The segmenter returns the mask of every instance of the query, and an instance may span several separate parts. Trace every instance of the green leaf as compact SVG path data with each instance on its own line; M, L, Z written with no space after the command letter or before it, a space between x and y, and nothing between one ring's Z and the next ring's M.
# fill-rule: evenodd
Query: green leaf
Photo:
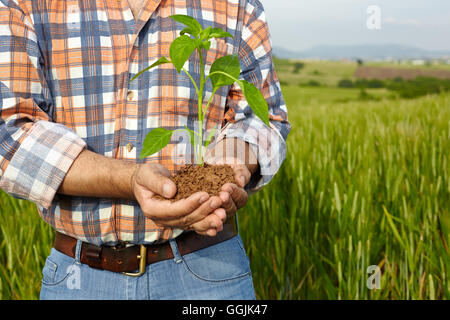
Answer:
M194 37L198 37L200 33L201 33L203 29L199 22L193 18L189 16L185 15L171 15L170 18L189 27L191 32L190 32Z
M444 234L450 234L450 213L442 212L442 213L438 215L441 227L444 232Z
M400 235L393 221L392 217L385 207L386 206L383 206L383 210L387 218L388 223L392 230L394 236L402 247L406 250L407 248Z
M231 85L236 81L233 79L238 79L240 74L240 66L239 61L236 55L227 55L216 60L211 67L210 72L211 76L210 77L214 89L216 89L223 86L227 86ZM225 75L221 74L211 74L218 71L223 72L231 76L231 78Z
M170 52L170 57L179 74L185 63L196 49L198 45L198 41L186 35L184 35L175 39L172 43L169 50Z
M211 46L211 42L210 41L206 41L202 43L201 47L207 51L209 50Z
M204 146L207 147L210 143L217 129L217 125L212 129L211 129L207 136L205 143L204 141Z
M246 99L255 115L259 117L268 127L269 125L269 120L268 105L262 93L251 83L245 80L239 80L238 83L242 90L244 94Z
M188 27L184 28L180 33L180 35L190 34L192 35L193 33L192 28Z
M152 155L164 148L170 142L172 135L174 131L161 128L155 128L147 134L143 144L143 148L140 155L141 159Z
M219 38L228 37L233 38L233 36L229 33L219 28L213 28L209 36L211 38Z
M134 76L131 78L130 83L133 81L142 74L147 71L157 66L164 64L171 63L167 58L163 57L159 59L154 63L150 66L144 69L139 72Z
M210 35L212 31L212 27L209 27L201 31L200 35L199 36L200 40L203 40L201 41L208 39L210 39Z

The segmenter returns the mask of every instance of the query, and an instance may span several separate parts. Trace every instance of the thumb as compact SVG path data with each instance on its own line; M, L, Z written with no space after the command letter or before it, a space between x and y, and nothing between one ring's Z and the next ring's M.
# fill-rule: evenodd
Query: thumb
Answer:
M162 165L158 164L152 164L148 166L148 168L142 175L140 180L144 186L154 193L169 199L175 196L177 189L175 184L170 178L172 175L170 171Z

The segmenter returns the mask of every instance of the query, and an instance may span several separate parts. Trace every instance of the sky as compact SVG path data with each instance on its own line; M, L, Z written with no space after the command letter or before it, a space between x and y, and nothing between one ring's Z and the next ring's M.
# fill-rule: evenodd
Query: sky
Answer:
M450 0L299 0L260 0L264 6L274 46L295 50L301 50L313 47L317 45L353 45L376 44L398 44L412 46L430 50L450 51ZM380 10L380 29L374 29L370 30L367 26L367 21L370 17L366 10L372 5L376 5Z

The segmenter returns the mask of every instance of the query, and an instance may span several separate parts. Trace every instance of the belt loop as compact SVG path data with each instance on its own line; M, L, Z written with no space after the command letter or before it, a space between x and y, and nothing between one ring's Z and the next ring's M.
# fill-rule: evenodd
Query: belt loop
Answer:
M178 247L176 240L177 239L172 239L168 241L171 247L173 253L174 259L175 262L178 263L182 262L182 258L180 253Z
M82 242L81 240L77 240L75 251L75 261L77 264L81 264L81 254Z

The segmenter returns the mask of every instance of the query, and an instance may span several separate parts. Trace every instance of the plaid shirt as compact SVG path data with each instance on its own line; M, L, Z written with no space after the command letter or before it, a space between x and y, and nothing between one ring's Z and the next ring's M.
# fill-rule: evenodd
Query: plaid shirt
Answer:
M197 18L203 26L219 27L233 34L234 38L214 40L206 58L207 72L213 61L226 54L238 54L242 68L241 78L250 81L262 90L269 105L271 128L265 126L252 112L238 86L224 87L214 96L204 124L204 129L219 128L215 141L219 141L225 137L234 137L247 141L257 155L262 173L249 189L253 192L268 183L280 166L286 155L286 139L290 129L286 108L271 58L271 44L263 7L258 0L146 0L140 16L135 20L127 1L111 0L0 0L0 187L12 196L36 202L41 217L60 232L97 245L126 241L132 243L150 243L164 241L178 236L183 230L157 227L154 222L144 216L137 202L61 195L57 191L72 163L84 148L105 156L133 162L159 162L174 172L184 163L193 163L193 152L187 136L174 136L169 145L160 152L144 160L138 159L146 133L155 128L179 129L186 125L192 129L197 125L198 111L194 88L185 74L177 74L172 66L164 65L147 72L130 84L130 78L162 56L168 57L170 45L184 27L168 17L174 14L187 14ZM194 54L185 66L196 79L200 78L198 59ZM210 84L206 89L205 102L210 97L212 89Z

